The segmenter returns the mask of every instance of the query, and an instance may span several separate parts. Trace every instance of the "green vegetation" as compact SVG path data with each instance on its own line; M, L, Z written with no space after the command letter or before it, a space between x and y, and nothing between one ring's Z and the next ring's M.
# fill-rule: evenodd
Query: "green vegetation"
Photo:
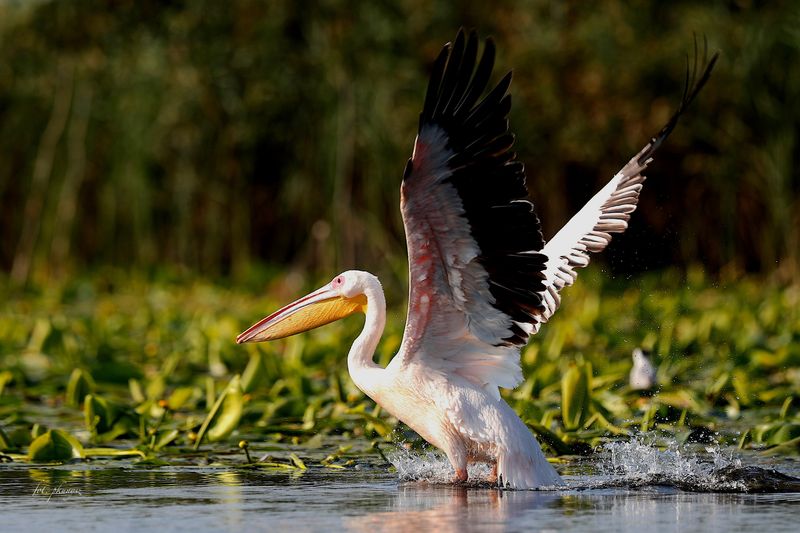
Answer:
M147 464L195 464L215 456L218 462L262 468L305 469L307 465L346 468L353 453L381 454L379 443L412 438L353 386L347 374L345 354L362 323L354 318L278 342L241 346L234 343L236 334L288 298L278 286L265 297L255 290L246 292L198 281L142 281L113 272L87 280L20 294L4 288L0 332L0 451L7 460L40 462L89 457L128 457ZM603 442L645 432L679 442L711 442L774 453L800 453L800 287L745 278L713 283L696 270L685 276L672 272L636 280L609 281L590 270L566 294L562 309L523 352L525 383L504 394L554 455L587 454ZM627 385L633 347L652 349L659 387L648 393L633 392ZM375 359L385 365L400 345L404 312L395 305Z

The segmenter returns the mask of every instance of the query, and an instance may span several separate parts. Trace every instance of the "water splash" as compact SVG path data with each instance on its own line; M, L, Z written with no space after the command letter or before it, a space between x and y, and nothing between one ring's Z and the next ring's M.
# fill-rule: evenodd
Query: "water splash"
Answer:
M746 491L747 487L743 480L735 479L719 474L728 470L742 468L741 460L723 452L718 446L710 446L705 448L706 455L671 444L665 450L649 445L638 439L628 441L607 443L601 451L600 473L613 477L611 483L634 487L649 485L666 485L698 491Z
M786 475L771 469L743 465L741 459L735 456L733 450L726 452L717 445L708 446L701 450L679 446L673 443L664 449L642 442L639 438L624 442L606 443L601 452L601 460L598 466L603 477L594 487L620 487L637 488L649 486L666 486L694 492L795 492L800 490L800 479Z
M399 445L394 451L387 453L386 457L395 468L401 481L423 482L433 484L449 484L453 482L454 476L454 471L446 457L440 454L429 451L421 453L411 451ZM482 486L488 486L489 482L487 480L490 474L490 468L487 464L478 463L468 465L469 485Z
M738 493L757 492L800 492L800 479L769 469L745 465L732 449L727 451L716 445L703 448L681 446L674 442L664 448L648 443L642 437L623 442L607 443L596 456L595 467L598 475L565 476L566 490L578 490L612 488L641 489L652 487L669 487L690 492L734 492ZM415 452L400 446L385 455L395 468L401 481L435 484L449 484L453 483L454 471L445 456L431 451ZM487 488L494 486L488 482L491 466L484 464L471 464L468 469L469 479L468 487Z

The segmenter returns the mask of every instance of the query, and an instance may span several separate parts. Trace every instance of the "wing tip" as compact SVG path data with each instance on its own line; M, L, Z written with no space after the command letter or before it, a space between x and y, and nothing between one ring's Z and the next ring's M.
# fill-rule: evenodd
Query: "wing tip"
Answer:
M672 132L677 125L680 118L709 80L712 72L720 56L720 52L716 50L709 60L707 40L704 35L704 44L702 73L698 79L697 74L699 64L697 39L695 35L694 44L694 58L690 67L688 54L683 94L678 107L669 120L662 128L656 136L652 137L649 143L637 156L636 161L642 167L646 167L655 152Z

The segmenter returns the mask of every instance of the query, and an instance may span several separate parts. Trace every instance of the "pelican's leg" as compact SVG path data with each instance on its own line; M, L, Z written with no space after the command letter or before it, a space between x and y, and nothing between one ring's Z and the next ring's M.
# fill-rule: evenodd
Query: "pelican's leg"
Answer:
M498 464L496 460L492 465L492 469L490 474L488 478L489 483L494 484L496 484L498 480Z
M462 483L468 481L467 462L467 455L465 450L461 449L457 446L444 450L449 460L455 471L455 477L454 481Z

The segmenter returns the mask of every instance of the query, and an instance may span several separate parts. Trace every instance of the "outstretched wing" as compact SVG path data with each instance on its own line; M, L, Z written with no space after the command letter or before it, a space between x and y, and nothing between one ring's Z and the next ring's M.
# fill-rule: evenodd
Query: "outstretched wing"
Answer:
M624 231L644 181L643 172L655 151L675 127L682 113L707 81L718 55L713 56L697 80L696 65L687 81L681 105L665 127L545 246L539 222L527 197L524 168L512 148L514 137L509 131L507 116L512 101L507 93L511 78L510 72L482 100L494 64L494 44L488 39L479 62L477 35L460 31L454 43L446 45L434 64L412 156L407 165L401 190L401 206L408 244L410 293L407 324L399 354L392 365L424 364L427 370L460 375L498 395L497 387L514 387L522 380L518 350L558 308L561 288L574 283L576 268L588 265L590 252L600 251L610 242L611 233Z
M413 154L406 167L401 192L401 206L408 246L410 297L407 323L400 352L393 364L423 364L431 370L461 375L497 394L497 386L514 387L522 380L518 352L546 308L543 299L546 256L538 252L544 245L539 222L527 197L523 163L517 162L507 118L511 100L507 92L511 79L510 72L482 99L494 64L494 44L488 39L478 62L478 37L472 31L467 38L462 29L453 44L446 45L435 62L423 108Z
M704 66L701 77L697 79L697 47L695 46L694 63L690 73L688 65L683 97L677 110L658 134L611 179L540 251L546 256L545 289L542 294L545 310L535 317L534 332L555 313L559 306L561 289L572 284L577 277L576 268L588 266L589 252L601 252L611 241L611 234L625 231L631 213L635 210L645 177L642 173L651 161L654 153L673 130L682 114L708 80L719 55L715 54Z

